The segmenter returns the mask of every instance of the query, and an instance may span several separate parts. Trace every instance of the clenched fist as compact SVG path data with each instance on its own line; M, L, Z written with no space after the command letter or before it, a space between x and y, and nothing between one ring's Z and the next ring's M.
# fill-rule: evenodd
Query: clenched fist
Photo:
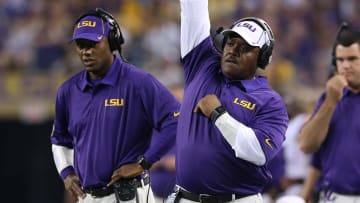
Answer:
M343 91L344 87L348 86L348 83L344 76L340 75L336 75L327 81L326 86L326 99L328 100L336 103L340 101L343 95Z
M200 100L199 101L197 105L194 110L194 112L199 112L203 113L206 117L210 117L211 112L215 110L217 107L221 106L220 100L218 99L216 95L212 94L208 95L207 95Z

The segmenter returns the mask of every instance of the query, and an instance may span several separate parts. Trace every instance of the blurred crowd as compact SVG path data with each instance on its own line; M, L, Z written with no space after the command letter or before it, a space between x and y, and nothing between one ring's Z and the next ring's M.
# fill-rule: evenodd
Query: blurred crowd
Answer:
M182 83L182 71L179 50L180 31L179 0L110 0L106 1L96 0L0 0L0 74L0 117L5 118L20 118L27 122L35 122L47 119L51 116L57 87L68 76L83 69L69 42L71 38L73 25L78 16L90 9L97 7L101 7L113 13L121 27L125 40L123 53L127 60L150 72L167 86ZM331 68L330 62L333 38L335 38L337 29L341 22L345 20L360 28L360 2L356 0L225 0L209 0L209 6L213 30L220 26L227 27L237 19L249 16L256 16L265 19L271 26L275 34L276 43L272 62L265 72L270 77L270 82L286 99L295 97L300 98L311 108L312 103L319 95L317 90L321 89Z

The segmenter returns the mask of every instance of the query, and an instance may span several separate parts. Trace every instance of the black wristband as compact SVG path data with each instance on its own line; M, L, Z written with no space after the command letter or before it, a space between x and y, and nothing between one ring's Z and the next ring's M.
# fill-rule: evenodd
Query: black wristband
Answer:
M143 156L139 159L138 164L145 170L149 170L151 168L152 164L146 160L144 156Z
M225 108L222 106L220 106L216 108L211 112L210 117L211 120L214 124L215 122L218 118L219 117L223 114L227 112Z

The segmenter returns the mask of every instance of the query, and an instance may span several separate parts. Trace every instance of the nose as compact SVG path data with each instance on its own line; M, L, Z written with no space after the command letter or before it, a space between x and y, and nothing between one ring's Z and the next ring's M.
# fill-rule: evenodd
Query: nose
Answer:
M347 69L351 67L351 61L346 59L342 61L341 61L339 65L342 67L342 68Z
M240 46L235 45L228 48L228 53L234 56L239 56L240 54Z
M80 51L81 54L84 55L90 55L92 52L92 48L82 48Z

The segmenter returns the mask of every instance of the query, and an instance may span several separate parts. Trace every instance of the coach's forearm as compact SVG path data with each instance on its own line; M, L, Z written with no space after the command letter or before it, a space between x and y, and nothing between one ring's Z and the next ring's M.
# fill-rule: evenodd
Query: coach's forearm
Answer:
M302 151L306 153L312 153L317 151L326 138L328 133L329 125L337 103L336 102L325 99L324 103L321 106L319 110L309 121L305 123L300 133L298 142Z
M60 175L62 171L66 168L70 166L73 166L73 156L74 150L63 146L53 144L52 146L52 150L54 161L58 172Z
M250 128L246 126L232 117L229 113L225 113L216 120L215 124L227 142L231 145L236 157L243 159L252 163L256 165L261 166L266 163L266 159L265 155L257 138L254 131Z

